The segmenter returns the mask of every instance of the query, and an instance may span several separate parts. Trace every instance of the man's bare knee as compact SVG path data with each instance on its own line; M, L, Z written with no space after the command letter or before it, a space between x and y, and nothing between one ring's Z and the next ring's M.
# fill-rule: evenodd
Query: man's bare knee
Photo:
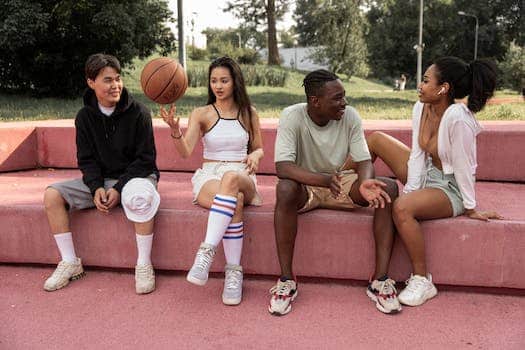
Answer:
M45 190L44 195L44 206L46 211L48 210L52 210L57 208L61 208L65 207L66 203L59 191L51 187L50 187Z

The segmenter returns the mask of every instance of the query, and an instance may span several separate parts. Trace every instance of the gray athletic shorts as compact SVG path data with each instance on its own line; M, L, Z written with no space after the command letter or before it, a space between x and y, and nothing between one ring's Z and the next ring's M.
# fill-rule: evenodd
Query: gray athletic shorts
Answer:
M461 193L455 178L453 174L445 174L440 170L433 165L430 165L427 171L425 183L424 188L435 188L440 189L446 194L450 201L453 209L453 216L458 216L463 214L465 210Z
M55 183L48 186L58 191L67 203L69 207L69 210L80 210L95 207L92 194L88 188L81 179L76 179ZM119 181L116 179L105 178L104 181L104 187L106 191L114 186ZM155 174L152 174L145 179L150 181L157 188L157 178Z

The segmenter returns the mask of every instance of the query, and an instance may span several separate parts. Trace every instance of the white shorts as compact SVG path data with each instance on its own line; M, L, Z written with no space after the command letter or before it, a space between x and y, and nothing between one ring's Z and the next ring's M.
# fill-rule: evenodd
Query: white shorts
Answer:
M246 169L246 163L230 162L204 162L201 169L197 169L191 180L193 188L193 203L197 205L197 197L203 185L210 180L221 180L224 174L229 171L234 171L248 175ZM257 181L256 176L253 174L247 176L254 182L256 193L249 205L262 206L262 198L259 193L257 187Z

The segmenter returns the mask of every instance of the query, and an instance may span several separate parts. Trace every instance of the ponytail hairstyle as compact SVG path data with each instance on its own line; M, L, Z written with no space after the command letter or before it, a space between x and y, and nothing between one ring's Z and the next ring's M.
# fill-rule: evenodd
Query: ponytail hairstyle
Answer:
M216 102L216 97L211 88L210 83L212 70L219 67L223 67L228 69L233 80L233 95L235 103L238 105L240 113L241 124L248 130L249 138L250 151L251 149L251 143L254 139L253 130L253 123L252 119L253 115L252 111L251 102L247 92L243 75L240 67L235 60L227 56L216 58L209 66L208 79L208 98L207 105L212 104Z
M449 56L437 59L434 63L439 84L448 83L450 87L448 95L451 103L456 99L461 99L468 96L467 108L474 113L479 112L485 105L488 99L493 96L496 85L496 76L497 68L493 62L486 60L475 60L468 64L456 57Z

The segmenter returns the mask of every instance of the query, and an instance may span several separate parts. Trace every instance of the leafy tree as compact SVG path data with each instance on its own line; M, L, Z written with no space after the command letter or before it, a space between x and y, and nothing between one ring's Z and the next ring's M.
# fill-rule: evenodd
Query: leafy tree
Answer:
M76 96L85 89L84 64L89 55L98 52L105 52L117 56L123 66L129 65L135 57L145 58L160 47L162 54L174 50L174 36L165 24L172 17L165 0L130 0L125 3L117 0L40 0L36 1L12 0L0 0L0 23L4 23L0 28L0 89L21 92L30 92L43 96Z
M255 42L257 46L253 47L257 49L265 46L268 48L268 64L274 65L279 65L279 55L277 45L276 21L280 20L288 10L289 0L229 0L224 11L230 12L242 21L241 27L248 36L248 42ZM267 36L267 45L262 45L260 33L264 31L263 27L265 28Z
M499 68L502 73L501 78L503 87L510 88L521 93L525 86L525 48L512 42L503 60L500 61Z
M358 0L328 0L319 2L318 6L314 11L312 15L319 19L316 37L316 43L321 44L315 50L312 56L316 62L329 64L331 70L337 73L344 73L349 77L353 75L358 75L362 76L367 74L367 66L366 62L367 50L364 37L364 32L367 26L366 21L361 13Z
M320 41L318 37L321 18L320 18L314 14L321 6L323 2L322 0L297 0L293 16L293 18L296 22L296 28L298 44L303 47L319 45Z
M523 40L523 35L516 29L520 26L518 0L424 0L424 11L423 41L426 45L423 54L423 67L427 66L437 57L447 55L457 56L469 61L473 60L474 44L474 18L459 16L457 11L463 11L477 16L479 20L478 49L478 58L485 57L502 60L512 40ZM370 25L366 40L369 52L368 57L372 75L383 79L404 73L415 78L417 54L413 47L418 42L419 12L420 0L377 0L368 2L369 9L367 16Z

